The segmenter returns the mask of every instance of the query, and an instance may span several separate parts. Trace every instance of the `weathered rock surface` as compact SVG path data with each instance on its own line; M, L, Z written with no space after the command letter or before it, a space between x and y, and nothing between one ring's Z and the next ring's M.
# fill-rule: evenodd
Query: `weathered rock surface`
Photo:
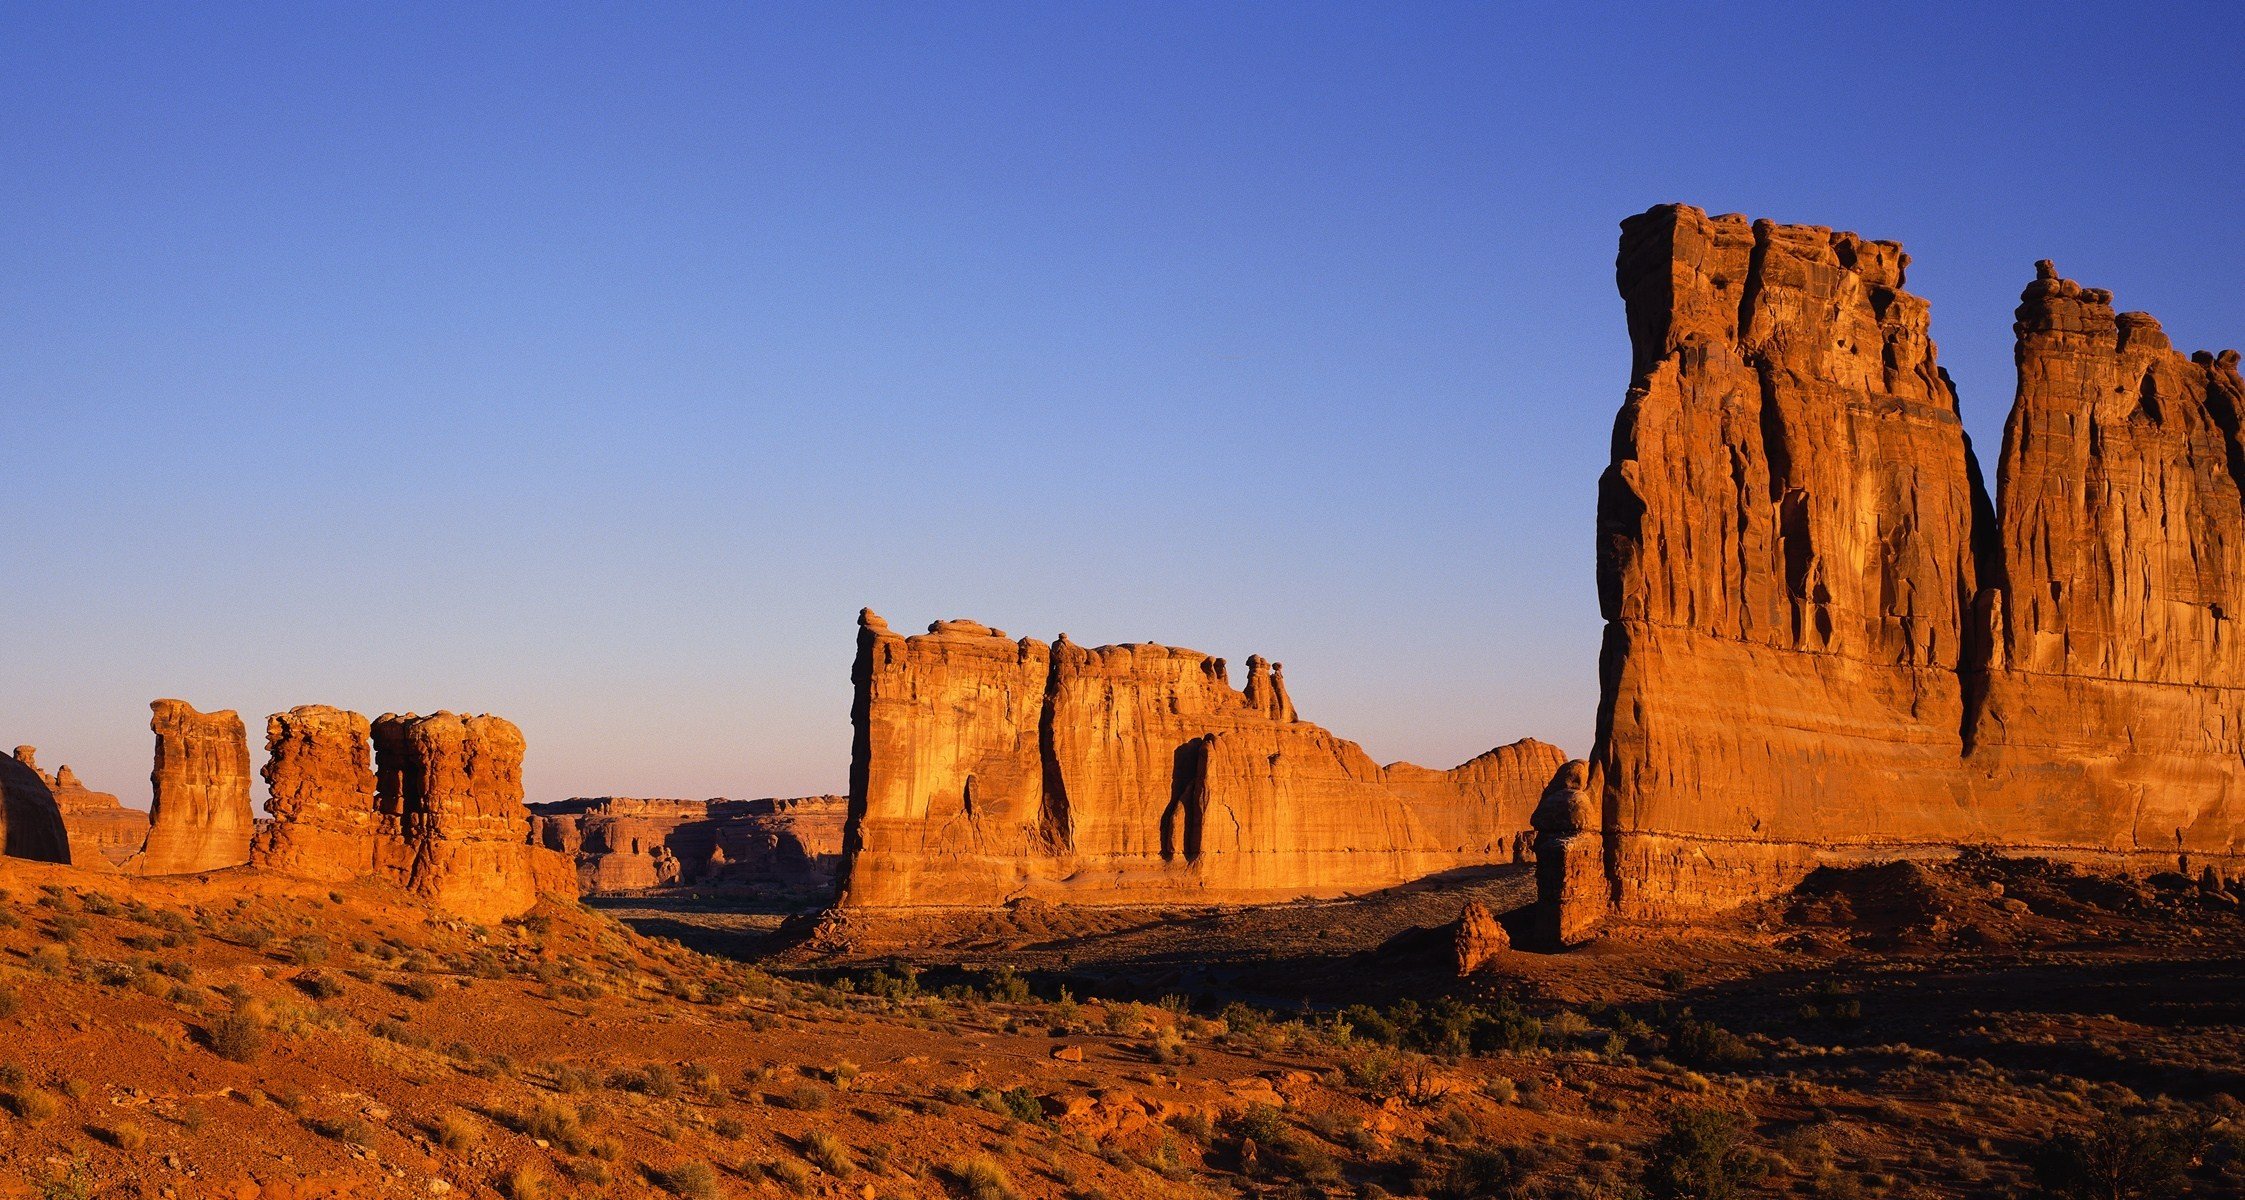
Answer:
M204 714L182 700L160 699L151 703L155 750L148 838L140 852L127 860L123 869L142 875L190 874L242 865L248 861L253 825L246 730L237 714L230 710Z
M1457 972L1460 977L1471 975L1485 965L1496 959L1512 947L1509 935L1486 905L1476 899L1469 902L1461 915L1454 937Z
M1618 270L1636 361L1599 497L1599 582L1606 627L1594 776L1601 789L1605 886L1622 915L1665 920L1773 893L1817 866L1988 843L2129 867L2235 854L2245 734L2229 620L2245 602L2235 356L2182 358L2146 316L2112 313L2108 295L2063 281L2045 264L2018 311L2020 385L1999 474L2001 516L1988 499L1927 331L1927 304L1902 290L1906 257L1895 244L1668 205L1624 222ZM1579 840L1556 840L1566 861L1547 887L1585 885Z
M420 895L441 911L479 921L499 920L526 912L545 894L575 896L574 871L564 857L533 843L533 821L522 801L523 737L513 724L495 716L388 714L369 722L359 714L306 705L272 717L268 725L271 824L257 838L259 866L313 878L336 880L365 876L385 878Z
M1050 645L967 621L937 621L926 635L904 637L868 611L860 619L851 802L841 902L847 906L990 906L1032 896L1081 904L1251 903L1373 889L1461 866L1511 860L1539 790L1565 756L1533 740L1500 748L1450 772L1374 764L1357 746L1297 718L1278 665L1251 658L1246 689L1232 688L1223 659L1151 643L1083 648L1062 636Z
M1536 910L1534 936L1546 949L1572 945L1591 937L1610 911L1612 889L1607 876L1606 834L1599 787L1587 762L1576 760L1565 763L1544 792L1533 817L1539 903Z
M0 855L69 864L71 847L53 789L54 780L36 768L34 747L20 746L10 758L0 759Z
M86 788L68 764L60 765L52 776L37 768L34 746L19 746L15 752L16 760L39 776L49 790L65 828L72 864L99 870L113 870L142 848L148 831L148 813L124 807L115 795Z
M580 891L589 894L627 893L680 885L731 892L824 896L833 893L840 866L848 798L832 795L786 799L700 800L600 797L531 805L541 844L575 859Z
M268 760L261 772L268 788L267 810L270 816L253 843L253 859L259 866L306 878L340 881L379 874L398 876L410 873L410 854L405 848L396 810L377 807L370 724L362 714L323 705L307 705L269 716L266 731Z

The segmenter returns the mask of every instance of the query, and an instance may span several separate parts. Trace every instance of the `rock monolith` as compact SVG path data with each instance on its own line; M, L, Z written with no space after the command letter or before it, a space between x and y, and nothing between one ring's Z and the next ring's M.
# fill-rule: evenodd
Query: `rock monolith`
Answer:
M246 731L237 713L227 710L204 714L182 700L160 699L151 703L155 749L148 837L143 849L124 863L126 871L144 875L190 874L238 866L248 862L254 820L250 800L250 773Z

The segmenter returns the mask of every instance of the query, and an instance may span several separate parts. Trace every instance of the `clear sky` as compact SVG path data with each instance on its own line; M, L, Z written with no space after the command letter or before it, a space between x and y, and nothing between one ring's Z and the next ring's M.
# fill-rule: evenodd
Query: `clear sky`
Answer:
M2011 396L2010 312L2038 257L2159 317L2185 349L2245 344L2245 121L2235 5L1607 6L1577 4L56 4L0 2L0 426L5 436L0 734L144 806L152 697L241 710L260 747L264 714L295 704L499 712L526 729L530 794L783 795L844 788L854 613L869 604L904 629L952 615L1080 642L1153 640L1281 660L1302 713L1387 758L1445 765L1526 734L1587 750L1596 689L1591 509L1628 358L1611 268L1618 219L1666 200L1902 240L1985 460Z

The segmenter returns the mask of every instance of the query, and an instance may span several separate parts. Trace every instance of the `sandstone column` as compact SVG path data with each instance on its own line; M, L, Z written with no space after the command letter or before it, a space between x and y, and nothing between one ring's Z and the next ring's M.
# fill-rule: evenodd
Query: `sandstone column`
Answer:
M251 847L255 864L301 877L339 881L375 874L384 842L399 838L395 820L384 821L376 809L369 721L360 714L323 705L305 705L269 717L267 728L268 762L262 770L269 794L267 807L272 821Z
M203 714L179 699L162 699L152 702L151 728L156 737L149 836L143 850L125 864L130 872L147 875L187 874L236 866L248 862L253 823L249 791L249 759L244 724L232 710Z

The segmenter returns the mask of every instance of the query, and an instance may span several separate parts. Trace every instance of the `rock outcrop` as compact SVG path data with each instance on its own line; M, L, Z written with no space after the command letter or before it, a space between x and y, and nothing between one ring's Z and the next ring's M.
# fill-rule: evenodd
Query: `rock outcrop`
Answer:
M1223 659L1152 643L1082 648L1062 636L1050 645L967 621L938 621L923 636L900 636L869 611L860 617L850 809L841 901L845 906L988 906L1031 897L1087 904L1251 903L1376 889L1457 867L1512 860L1539 791L1565 756L1533 740L1505 746L1450 772L1375 764L1357 746L1297 718L1278 665L1251 658L1246 689L1232 688Z
M123 806L116 795L90 790L78 779L69 764L60 765L52 776L37 768L34 746L19 746L14 753L17 761L39 776L51 794L64 826L72 864L99 870L114 870L143 847L148 829L148 813Z
M587 894L618 894L676 886L733 893L813 898L830 897L837 884L848 798L832 795L799 798L686 800L600 797L530 805L542 844L575 860L580 890Z
M1476 899L1468 902L1453 933L1457 973L1461 978L1472 974L1512 948L1510 938L1503 926L1483 902Z
M71 847L53 789L54 780L36 768L33 746L20 746L10 758L0 758L0 855L59 863L71 863Z
M384 878L420 895L441 911L479 921L498 920L528 912L542 894L575 895L574 872L565 858L533 843L533 821L522 801L523 736L513 724L495 716L387 714L374 720L325 706L304 706L273 717L268 722L269 763L265 771L273 820L258 838L255 859L260 867L317 879Z
M1625 221L1617 272L1634 349L1633 380L1599 492L1598 564L1605 633L1597 740L1589 773L1600 793L1604 897L1584 896L1583 833L1553 841L1565 865L1545 872L1546 900L1573 894L1571 910L1667 920L1776 892L1816 867L1985 843L2134 868L2236 853L2245 744L2231 621L2245 601L2236 356L2176 355L2148 316L2112 313L2109 295L2064 282L2045 263L2018 311L2020 386L1999 471L2001 509L1990 503L1929 338L1926 302L1902 290L1907 256L1893 243L1669 205Z
M155 749L148 837L142 850L124 863L125 870L142 875L190 874L242 865L248 861L253 822L250 798L250 771L245 726L232 710L204 714L182 700L160 699L151 703Z

